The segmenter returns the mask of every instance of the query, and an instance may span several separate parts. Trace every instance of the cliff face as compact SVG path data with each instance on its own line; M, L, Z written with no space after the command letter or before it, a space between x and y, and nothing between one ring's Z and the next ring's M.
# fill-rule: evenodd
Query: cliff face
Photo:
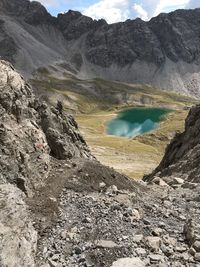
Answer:
M175 182L173 177L183 179L182 183L186 183L191 187L193 183L195 184L200 183L200 164L199 166L200 157L199 159L200 153L200 104L191 108L185 123L185 131L182 133L178 133L167 147L164 157L160 164L153 173L149 176L145 177L145 180L149 181L153 180L155 176L163 178L166 182L170 184Z
M30 191L44 184L50 169L50 154L59 159L70 159L73 157L91 157L90 153L84 140L78 131L77 125L71 116L64 115L62 112L62 107L61 102L57 109L48 107L45 103L41 103L36 100L29 85L23 79L13 68L10 64L4 61L0 61L0 115L1 119L0 130L0 154L1 156L0 173L1 183L3 181L17 184L19 188L26 192Z
M200 28L199 21L200 9L190 10L180 10L167 14L161 14L147 22L137 19L109 25L103 20L97 21L83 15L79 12L69 10L66 14L59 14L57 18L51 16L42 5L36 2L31 2L27 0L13 1L3 0L0 4L0 17L1 21L0 26L0 55L4 58L11 60L27 75L31 73L40 66L57 63L63 61L73 65L76 67L80 77L85 78L99 77L114 80L142 83L148 83L164 89L173 90L183 93L199 96L199 88L200 80L199 75L200 69L199 65L200 55L199 44Z

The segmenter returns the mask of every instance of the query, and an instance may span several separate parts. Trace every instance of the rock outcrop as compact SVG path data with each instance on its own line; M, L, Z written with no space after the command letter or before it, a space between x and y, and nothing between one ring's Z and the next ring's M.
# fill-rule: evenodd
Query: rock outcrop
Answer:
M86 144L82 137L78 131L77 125L72 117L63 113L62 109L48 107L45 103L41 103L36 100L30 87L18 73L13 68L10 64L4 61L0 61L0 151L0 176L1 182L15 183L21 189L27 193L43 185L50 171L50 154L59 159L69 159L76 156L90 158L91 156Z
M167 14L161 14L147 22L137 19L108 25L105 20L101 20L97 21L83 15L79 12L71 10L64 14L59 14L57 18L51 16L42 5L35 1L31 2L27 0L14 1L4 0L0 2L0 56L11 61L28 76L37 68L51 64L54 65L64 62L72 65L76 68L78 76L82 78L91 78L98 77L112 80L116 80L139 83L146 83L163 89L172 90L182 93L195 96L199 96L200 75L199 28L198 20L200 12L200 9L190 10L180 10Z
M166 149L165 154L160 164L156 169L151 175L144 178L147 181L151 181L156 176L157 176L165 180L168 184L181 185L184 187L189 187L195 184L200 183L200 169L199 165L200 161L199 154L200 156L200 105L192 107L189 113L185 123L185 131L182 133L177 133L173 140L171 142Z

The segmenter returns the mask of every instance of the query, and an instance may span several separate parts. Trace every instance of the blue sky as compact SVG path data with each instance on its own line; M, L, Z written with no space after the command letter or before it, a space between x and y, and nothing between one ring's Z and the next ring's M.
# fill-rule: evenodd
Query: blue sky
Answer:
M70 9L79 11L86 15L91 17L95 19L99 19L103 18L107 20L108 23L114 23L119 21L123 21L129 18L132 19L138 17L142 18L144 20L148 20L152 17L157 15L162 12L169 12L181 8L193 8L200 7L200 0L39 0L47 9L52 15L56 15L59 13L68 11Z

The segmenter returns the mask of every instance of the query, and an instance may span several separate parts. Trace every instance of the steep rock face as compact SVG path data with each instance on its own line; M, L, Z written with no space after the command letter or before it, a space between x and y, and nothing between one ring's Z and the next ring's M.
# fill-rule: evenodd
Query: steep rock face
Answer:
M91 18L84 16L79 12L69 10L69 12L64 14L59 14L57 19L58 25L64 35L67 40L71 40L80 38L84 33L88 32L88 29L93 28L94 28L95 24L96 24Z
M42 129L46 136L48 144L51 149L51 154L58 159L70 159L74 157L82 157L89 158L91 157L90 152L87 146L85 141L79 132L77 123L75 121L72 116L64 114L60 108L59 110L59 104L57 108L50 108L44 103L38 107L36 103L36 109L39 115L39 124L41 125Z
M7 182L16 183L22 190L26 191L42 184L47 176L49 167L49 148L44 134L35 121L36 111L30 108L30 103L34 102L34 97L30 87L14 69L10 64L2 60L0 63L0 141L0 152L1 156L0 163L1 182ZM33 162L35 166L33 169Z
M44 184L50 169L50 153L57 158L62 159L67 159L77 156L89 158L91 156L86 144L79 132L76 124L72 117L63 113L61 104L57 109L48 107L45 103L41 103L36 100L29 85L23 79L10 64L4 61L0 61L0 157L0 183L14 183L25 192L29 194L35 189L39 188Z
M163 177L165 181L169 183L173 183L173 177L182 178L186 184L186 182L193 183L200 183L200 163L199 165L200 159L200 105L196 106L192 107L186 120L185 127L185 131L182 133L178 133L167 147L164 157L160 164L154 172L149 176L145 177L145 180L149 181L154 179L155 176Z
M182 60L185 62L190 63L194 61L199 61L200 52L199 45L199 38L200 26L199 19L200 9L194 10L179 10L175 12L168 14L161 14L157 17L152 19L148 24L159 40L163 51L166 57L175 62Z
M180 10L167 14L161 14L147 22L142 21L141 19L129 20L123 23L118 23L111 25L105 25L96 31L92 31L88 36L86 42L88 52L86 55L90 62L105 67L109 66L115 63L120 66L134 63L137 60L152 63L158 66L165 63L167 58L174 62L183 61L189 63L199 59L200 50L199 49L199 36L200 28L198 17L199 19L200 9L194 10ZM100 58L98 58L98 53L101 53L102 60L107 57L109 60L102 63ZM93 57L91 52L97 53L97 58Z
M164 62L165 58L161 50L160 44L155 35L148 26L148 24L140 19L137 19L133 21L129 20L123 23L118 23L111 25L106 24L96 31L90 32L86 40L86 45L87 49L86 56L90 62L103 67L108 67L114 64L122 67L127 65L132 64L137 60L145 61L154 63L158 65Z

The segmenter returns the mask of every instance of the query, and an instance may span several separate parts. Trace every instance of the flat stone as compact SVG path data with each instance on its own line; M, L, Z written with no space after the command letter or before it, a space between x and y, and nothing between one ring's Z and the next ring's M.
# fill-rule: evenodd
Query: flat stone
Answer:
M99 240L95 241L95 243L96 247L101 248L114 248L119 246L114 242L109 240Z
M184 182L185 181L181 178L173 177L173 182L171 183L176 184L182 185Z
M145 267L145 263L144 262L139 259L141 258L122 258L118 260L113 263L111 267Z
M146 238L146 243L148 247L154 251L158 251L160 247L161 243L161 239L159 237L155 237L149 236L147 237Z
M185 247L181 246L177 246L175 249L176 251L181 253L186 251L188 249Z
M147 253L145 249L143 248L136 248L135 251L138 256L145 256Z
M139 235L134 235L132 239L134 241L132 242L139 243L143 240L144 236L141 234L137 234Z
M102 183L99 183L99 188L102 189L106 187L106 184L104 182L100 182Z

